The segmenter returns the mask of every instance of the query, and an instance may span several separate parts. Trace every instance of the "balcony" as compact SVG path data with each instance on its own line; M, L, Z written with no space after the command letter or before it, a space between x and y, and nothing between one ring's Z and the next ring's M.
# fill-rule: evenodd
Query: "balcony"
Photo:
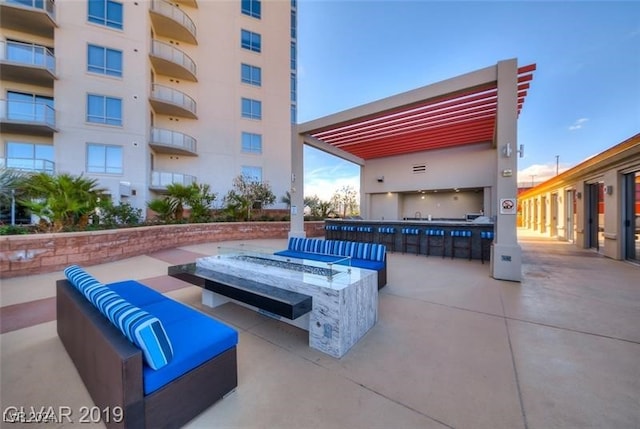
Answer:
M169 44L155 40L153 40L150 55L150 59L156 73L180 79L192 81L197 81L196 74L196 64L186 53Z
M152 171L150 184L149 189L154 191L161 192L166 191L168 185L173 184L180 184L188 186L196 182L196 177L191 175L179 173L175 173L162 171Z
M53 83L56 78L55 73L55 58L52 52L48 48L36 45L17 42L8 42L0 41L0 74L3 80L37 85L49 87L53 87Z
M160 85L154 84L151 91L150 103L156 113L193 119L197 119L196 110L196 102L189 96L177 90Z
M188 15L181 9L164 0L152 0L150 11L150 15L154 30L157 35L197 45L196 30L196 26Z
M0 0L0 27L11 29L49 38L53 38L54 34L54 28L58 26L55 21L55 4L53 0Z
M36 135L50 136L58 130L55 127L55 110L51 107L45 104L33 102L16 101L0 100L0 132L5 133L14 133Z
M26 172L43 172L49 174L54 174L55 170L55 163L49 160L44 159L22 158L0 158L0 166Z
M195 138L179 132L160 128L152 127L149 144L156 152L160 153L190 156L197 156L197 142Z

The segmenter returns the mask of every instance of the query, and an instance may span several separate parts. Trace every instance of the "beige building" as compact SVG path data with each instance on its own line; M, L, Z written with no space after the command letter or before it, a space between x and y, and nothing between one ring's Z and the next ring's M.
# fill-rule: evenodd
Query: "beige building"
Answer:
M157 0L95 0L73 1L31 0L0 0L0 100L0 158L6 166L31 171L79 174L98 179L100 186L107 188L115 201L126 201L139 208L162 193L170 183L208 183L218 195L217 206L232 185L232 179L241 174L269 183L278 200L290 189L290 135L296 109L296 2L248 0L239 1Z
M519 197L521 224L524 228L537 232L542 235L572 242L580 248L592 248L606 256L614 259L640 262L640 133L632 137L540 184L521 193Z

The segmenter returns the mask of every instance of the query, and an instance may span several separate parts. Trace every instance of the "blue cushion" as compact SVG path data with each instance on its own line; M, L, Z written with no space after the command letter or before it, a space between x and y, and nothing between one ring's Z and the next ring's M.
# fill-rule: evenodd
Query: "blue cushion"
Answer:
M174 357L169 364L158 370L154 371L147 367L143 368L144 395L150 394L168 383L223 352L235 346L239 340L237 331L215 320L196 311L192 311L190 317L165 324L166 331L173 340ZM215 384L215 379L210 381Z
M110 288L105 286L76 265L72 265L63 271L71 283L104 315L132 342L138 346L142 351L148 366L154 369L160 369L171 361L173 354L172 347L161 322L158 318L133 305Z
M117 282L104 285L128 301L132 304L142 308L149 304L162 301L166 299L166 297L160 293L134 280L129 280L125 281Z

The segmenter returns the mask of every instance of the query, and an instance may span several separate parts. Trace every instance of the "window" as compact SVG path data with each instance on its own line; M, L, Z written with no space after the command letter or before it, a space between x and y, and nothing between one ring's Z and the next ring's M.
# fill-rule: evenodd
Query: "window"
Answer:
M297 109L296 105L292 104L290 108L290 114L291 118L290 119L292 124L295 124L297 121Z
M249 180L249 181L256 182L262 182L262 169L261 167L251 166L242 166L242 176Z
M295 42L291 42L290 55L290 60L291 62L290 67L293 71L297 70L297 51L296 44Z
M112 76L122 77L122 51L107 48L95 45L88 45L87 57L88 69L89 72L97 73Z
M54 147L50 145L8 141L6 145L6 167L26 171L46 172L52 174L54 173Z
M256 153L258 154L262 153L262 135L260 134L250 133L246 132L242 132L242 152L251 153Z
M241 115L243 118L256 119L262 119L262 112L261 101L246 98L242 98L242 107L241 105L242 110Z
M245 64L241 64L241 82L246 83L256 86L261 86L261 68L259 67L249 65Z
M241 46L242 48L256 52L261 52L261 35L247 30L241 30Z
M292 9L291 12L291 38L297 38L297 13L296 11Z
M87 120L88 122L122 126L122 100L118 98L89 94L87 98Z
M256 18L260 19L261 15L261 0L241 0L241 9L243 14Z
M123 4L112 0L88 0L88 21L94 23L117 29L123 29Z
M87 165L86 170L90 173L123 174L123 151L121 146L106 145L90 143L87 146Z
M295 102L297 101L297 82L296 75L295 73L291 73L290 82L290 90L291 92L290 97L290 101Z

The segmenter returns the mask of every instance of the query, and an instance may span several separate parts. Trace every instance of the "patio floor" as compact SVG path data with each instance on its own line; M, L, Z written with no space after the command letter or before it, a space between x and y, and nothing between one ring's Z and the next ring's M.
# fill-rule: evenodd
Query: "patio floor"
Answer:
M517 283L493 280L489 275L489 265L474 261L388 253L388 284L380 293L378 323L340 360L308 348L306 332L230 303L212 310L200 305L200 289L167 276L167 266L193 261L195 257L215 253L219 243L195 245L86 268L103 283L127 279L138 280L235 327L239 332L238 360L239 388L190 422L189 428L466 428L471 429L640 428L640 266L608 259L590 251L578 250L572 245L520 233L523 252L523 282ZM94 405L55 332L55 280L63 277L61 272L3 280L0 289L0 399L3 412L10 406L69 407L78 419L81 407ZM23 426L28 427L104 427L100 424L48 424ZM286 240L256 240L256 245L286 248ZM18 428L22 425L5 423L1 427Z

